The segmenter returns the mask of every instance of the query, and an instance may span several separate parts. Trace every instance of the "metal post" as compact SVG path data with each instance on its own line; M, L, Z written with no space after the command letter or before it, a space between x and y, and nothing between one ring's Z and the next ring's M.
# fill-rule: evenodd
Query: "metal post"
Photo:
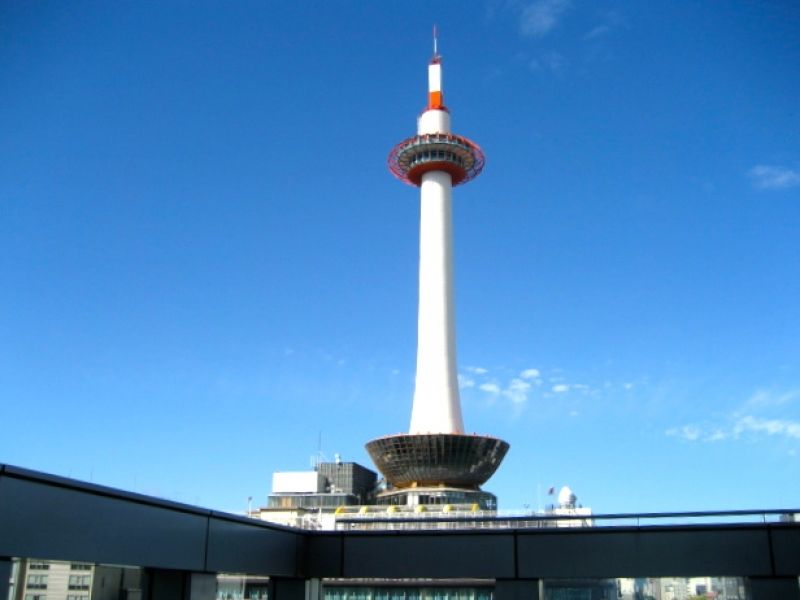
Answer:
M191 573L189 584L189 596L188 600L216 600L217 584L216 575L204 573Z
M536 579L525 580L509 579L497 579L495 585L494 600L539 600L540 596L540 580Z
M747 582L749 600L800 600L800 585L797 577L750 577Z
M323 587L319 578L314 578L306 580L305 585L305 600L323 600Z
M214 600L216 596L217 584L215 574L198 573L176 570L170 570L148 569L147 574L147 590L144 597L150 600Z
M293 578L270 578L270 600L306 600L306 580Z
M188 575L190 574L185 571L153 569L148 569L147 574L147 586L146 593L144 597L148 600L186 600L188 595Z
M9 589L13 563L9 558L0 557L0 600L4 600L9 597Z

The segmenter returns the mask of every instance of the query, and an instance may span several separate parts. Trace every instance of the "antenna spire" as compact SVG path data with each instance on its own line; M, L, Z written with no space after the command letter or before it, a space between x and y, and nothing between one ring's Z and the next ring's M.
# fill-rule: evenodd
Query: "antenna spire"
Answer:
M433 26L433 60L435 61L439 59L438 46L438 28L435 23Z

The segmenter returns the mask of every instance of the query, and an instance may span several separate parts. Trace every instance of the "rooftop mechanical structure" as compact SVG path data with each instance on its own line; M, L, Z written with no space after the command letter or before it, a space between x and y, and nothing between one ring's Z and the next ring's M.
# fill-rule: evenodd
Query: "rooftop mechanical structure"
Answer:
M482 508L496 508L496 497L479 489L495 472L509 448L509 444L497 438L465 433L458 390L454 309L452 244L452 188L476 178L484 168L485 158L479 146L467 138L451 133L450 113L443 101L441 60L434 31L434 53L428 68L428 104L418 119L417 135L405 139L392 149L388 158L388 169L401 181L419 188L421 197L418 337L415 390L409 433L386 436L367 442L366 447L373 461L388 483L387 490L378 495L378 504L477 504Z

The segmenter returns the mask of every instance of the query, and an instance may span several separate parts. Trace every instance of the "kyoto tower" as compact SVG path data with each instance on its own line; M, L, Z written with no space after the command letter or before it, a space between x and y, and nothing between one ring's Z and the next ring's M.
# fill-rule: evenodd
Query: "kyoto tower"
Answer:
M369 454L389 485L378 497L378 504L422 505L427 504L476 504L485 509L496 509L496 497L479 488L496 470L509 448L509 443L493 437L465 433L462 416L457 377L453 276L452 225L452 188L471 180L481 173L484 163L484 154L478 146L467 138L451 133L450 114L443 101L441 57L438 53L438 40L434 29L434 52L428 67L428 102L417 123L417 134L397 144L389 154L388 165L392 174L402 181L421 190L418 337L415 389L409 433L381 437L365 444Z

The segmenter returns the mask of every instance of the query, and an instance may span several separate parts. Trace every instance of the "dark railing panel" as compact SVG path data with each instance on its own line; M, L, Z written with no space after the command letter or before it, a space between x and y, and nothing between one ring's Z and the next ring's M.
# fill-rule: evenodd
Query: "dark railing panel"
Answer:
M0 465L0 556L16 556L58 560L118 564L201 572L233 572L294 577L297 573L304 537L303 532L262 522L181 504L12 467Z
M342 534L330 533L313 533L306 538L304 563L306 576L318 578L339 578L343 576L342 568L343 564L343 538Z
M633 529L612 531L587 528L561 531L518 533L518 561L519 576L523 578L569 578L715 575L765 575L770 573L769 540L764 527L756 526L752 528L682 529Z
M0 598L9 598L9 584L12 573L12 564L10 560L0 557Z
M583 578L602 577L614 572L619 572L622 577L634 571L636 545L631 535L617 535L613 533L597 533L593 535L580 534L576 529L575 532L557 532L528 534L523 532L518 532L517 547L518 575L522 578Z
M774 568L775 574L779 576L798 576L800 573L800 526L791 527L773 527L770 532L772 545Z
M727 526L716 528L702 529L690 528L666 531L657 529L639 531L640 555L639 569L653 567L653 576L673 576L685 574L714 576L745 575L752 576L771 574L769 537L764 527L760 526L739 528Z
M524 519L518 527L499 529L484 519L474 525L485 529L451 529L440 521L427 524L441 529L425 531L394 530L319 532L303 531L8 466L0 465L0 557L28 557L52 560L114 564L207 573L228 572L270 576L292 580L299 578L475 578L513 580L679 576L733 576L757 578L796 577L800 572L800 524L791 519L797 511L764 511L776 519L772 522L726 523L695 525L664 524L657 526L533 528Z
M303 551L304 535L300 532L276 529L265 523L245 518L236 518L215 513L209 521L208 553L206 570L214 572L226 572L287 577L296 577L298 573L298 555Z
M393 532L369 535L348 534L344 538L344 559L343 576L347 578L372 577L399 578L514 578L514 537L512 533L501 533L481 534L443 531L435 534L420 534Z
M67 480L32 474L21 470L11 471L8 467L0 480L0 555L149 566L157 566L168 569L203 570L205 557L205 539L207 519L201 512L192 512L168 506L141 502L134 495L129 499L107 494L98 486L72 487Z

